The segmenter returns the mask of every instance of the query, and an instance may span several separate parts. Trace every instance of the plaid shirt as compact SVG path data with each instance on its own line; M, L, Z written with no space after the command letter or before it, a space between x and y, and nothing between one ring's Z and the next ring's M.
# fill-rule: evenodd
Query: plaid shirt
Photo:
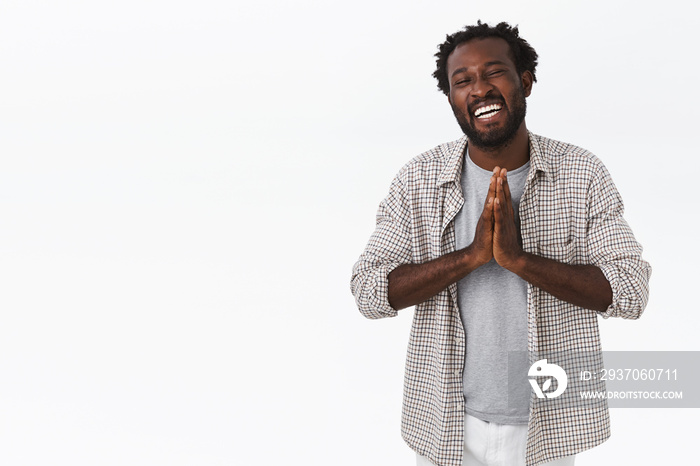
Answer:
M603 312L588 310L562 301L528 283L528 350L533 353L555 351L601 351L597 316L637 319L646 305L651 267L641 257L642 250L623 217L623 203L605 167L594 155L583 149L529 133L530 167L519 209L523 250L569 264L593 264L600 268L611 285L613 296L612 304ZM401 169L391 185L389 194L379 205L375 230L353 270L351 289L361 313L371 319L396 316L397 312L388 302L388 274L401 264L426 262L455 250L454 218L464 203L460 182L463 157L467 143L466 137L441 145L416 157ZM464 405L462 376L465 354L465 334L457 304L456 283L416 307L407 351L402 417L402 437L414 450L440 466L461 466L464 440ZM602 443L610 436L608 405L605 401L585 408L555 409L554 405L532 402L530 408L526 460L528 465L534 465L577 453Z

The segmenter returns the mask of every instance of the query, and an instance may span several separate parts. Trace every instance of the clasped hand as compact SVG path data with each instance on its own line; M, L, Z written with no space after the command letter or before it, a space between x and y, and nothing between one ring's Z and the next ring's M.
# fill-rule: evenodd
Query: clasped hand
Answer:
M482 213L478 221L473 242L470 247L475 254L479 265L483 265L494 258L499 265L507 269L512 270L524 253L520 244L518 229L516 225L512 201L507 179L507 172L505 168L495 167L490 181L489 188Z

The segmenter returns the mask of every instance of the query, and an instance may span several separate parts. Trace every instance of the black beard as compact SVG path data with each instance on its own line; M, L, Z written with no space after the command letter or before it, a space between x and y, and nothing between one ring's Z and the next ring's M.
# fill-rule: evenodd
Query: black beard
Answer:
M514 104L511 112L510 108L507 108L504 103L501 111L507 111L507 117L506 124L501 128L490 130L483 132L478 132L474 125L474 118L471 114L467 115L461 110L452 105L453 112L462 131L468 137L469 143L479 148L491 151L505 146L513 140L526 115L526 100L524 95L524 91L521 87L516 93L511 100Z

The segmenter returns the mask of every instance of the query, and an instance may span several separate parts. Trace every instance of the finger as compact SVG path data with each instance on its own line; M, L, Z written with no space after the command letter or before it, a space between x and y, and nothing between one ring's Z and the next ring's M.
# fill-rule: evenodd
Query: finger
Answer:
M494 199L489 197L479 218L476 229L475 236L475 240L483 234L487 234L489 239L493 232L493 209Z
M485 200L484 209L488 207L490 202L492 202L496 195L496 188L497 178L493 175L490 180L488 192Z
M503 180L502 183L504 187L504 192L508 199L510 199L510 192L508 184L507 173L506 169L501 170L500 178Z
M513 208L512 203L511 194L507 177L504 177L502 183L502 187L504 195L504 201L509 207L509 211L512 215L513 211Z
M506 185L504 178L503 178L499 176L496 180L496 196L495 194L496 199L499 199L501 203L505 205L506 200L505 193L505 183Z
M481 215L481 219L485 222L488 227L488 231L491 231L493 227L494 209L493 210L494 204L494 197L489 198L485 207Z
M505 227L505 224L513 221L513 210L512 203L509 198L506 198L507 181L500 177L497 180L497 191L494 206L494 215L495 223L501 227Z
M497 196L493 203L494 232L501 227L503 220L502 202Z

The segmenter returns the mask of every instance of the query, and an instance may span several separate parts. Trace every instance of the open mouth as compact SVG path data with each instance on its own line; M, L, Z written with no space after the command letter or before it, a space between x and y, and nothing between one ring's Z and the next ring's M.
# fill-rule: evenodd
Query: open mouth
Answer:
M492 104L478 108L474 113L474 116L479 119L486 119L492 117L502 109L502 104Z

